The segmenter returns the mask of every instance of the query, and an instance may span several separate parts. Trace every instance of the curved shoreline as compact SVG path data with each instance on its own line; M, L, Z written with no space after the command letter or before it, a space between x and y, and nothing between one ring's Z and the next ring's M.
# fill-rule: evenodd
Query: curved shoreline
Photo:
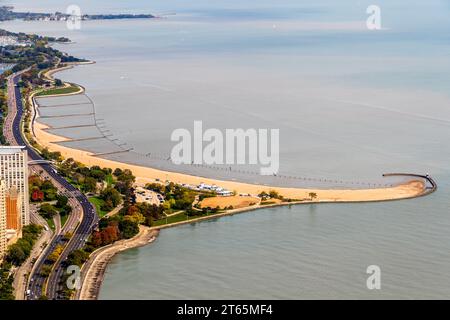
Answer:
M411 181L390 187L380 188L354 189L312 189L300 188L278 187L251 184L240 182L220 180L172 172L124 163L116 161L96 157L93 153L60 145L56 142L69 141L70 139L52 134L46 131L49 127L38 122L33 122L32 129L33 136L39 145L46 147L51 151L59 151L64 158L72 158L80 162L90 166L97 165L104 167L127 169L131 170L136 177L137 184L143 185L157 181L166 181L166 179L175 183L182 184L198 185L202 183L213 185L218 185L229 190L234 190L238 193L242 193L256 195L264 191L274 190L284 197L294 199L303 199L308 198L310 192L317 193L317 199L320 201L330 201L334 202L339 201L347 202L362 201L378 201L404 199L419 195L425 190L417 190L417 186L411 185Z
M115 168L130 169L135 175L141 184L152 182L169 180L176 183L198 184L202 183L215 184L230 190L235 190L239 193L258 194L263 191L274 190L286 198L299 199L307 199L309 194L313 192L317 194L316 200L308 200L287 202L265 205L256 205L239 209L229 210L223 213L196 218L167 225L149 228L141 226L139 234L128 240L122 240L108 246L99 249L92 254L82 268L81 289L76 292L76 299L97 299L104 275L109 261L118 253L125 250L142 246L154 241L160 230L186 224L193 223L260 209L291 205L319 203L351 203L387 201L416 198L433 192L437 189L434 181L427 176L411 174L398 174L415 177L412 180L392 187L368 189L312 189L277 187L271 187L263 185L257 185L239 182L219 180L166 171L123 163L96 157L93 153L63 146L55 142L67 141L71 139L52 134L46 131L49 127L36 121L39 107L33 94L29 98L31 103L33 115L30 119L33 137L39 145L46 147L51 151L58 151L66 158L72 158L84 164ZM64 67L53 70L50 75L69 68ZM84 87L77 85L81 88L80 92L72 93L64 95L76 95L84 92ZM425 186L427 180L433 186L431 190ZM72 64L71 68L78 64ZM53 96L44 96L48 98Z
M416 196L424 190L419 191L407 183L397 185L392 187L359 189L321 189L317 188L313 189L305 188L280 187L252 184L248 183L208 178L181 173L167 171L141 166L129 164L97 157L94 153L64 146L57 144L57 142L70 141L68 138L46 132L50 127L38 122L36 118L39 107L35 100L36 97L31 97L33 114L30 126L34 138L39 145L46 147L51 151L59 151L66 158L72 158L82 163L89 165L98 165L102 167L106 167L126 169L130 169L138 179L135 180L141 184L152 182L169 180L179 184L185 183L195 185L202 183L218 185L229 190L234 190L239 193L243 193L256 195L264 191L274 190L286 198L297 199L302 199L307 198L310 192L317 193L317 201L376 201L404 199ZM67 66L47 71L51 76L59 71L66 70ZM82 64L91 64L96 62L85 62L81 63L73 63L68 67L72 68L77 65ZM74 95L84 92L84 87L77 85L83 90L79 93L64 94L57 96ZM44 96L50 98L53 96Z
M295 202L286 202L264 205L261 204L248 207L231 210L221 213L208 216L200 217L156 227L141 227L140 233L130 240L122 240L105 247L100 248L93 252L82 268L81 273L81 288L76 293L75 298L81 300L94 300L98 299L105 272L110 262L115 255L126 250L144 246L153 242L159 234L161 230L204 221L211 220L242 213L265 209L295 205L304 205L320 203L324 204L337 203L332 201L297 201ZM410 198L415 198L424 196L434 192L437 187L433 179L426 177L433 187L427 190L422 194ZM360 203L369 201L351 201L347 202L336 202L341 204L348 203ZM390 200L376 200L371 202L384 202ZM399 199L393 199L389 201L394 201ZM419 177L420 175L410 174ZM410 175L401 173L400 175Z
M256 195L264 191L275 190L285 198L296 199L304 199L309 197L309 193L313 192L317 194L318 201L344 202L369 201L381 201L405 199L419 195L424 191L424 187L418 189L416 185L410 184L415 180L389 187L381 188L353 189L313 189L299 188L277 187L251 184L240 182L220 180L160 170L148 167L139 166L96 157L93 153L60 145L56 142L69 141L70 139L52 134L46 131L49 127L38 122L34 122L32 132L37 143L42 146L47 148L51 151L59 151L64 158L70 158L90 166L95 165L105 167L127 169L131 170L134 174L138 184L143 185L157 181L164 181L168 180L178 184L183 184L198 185L203 183L220 186L229 190L234 190L238 193Z
M75 298L78 300L96 300L98 296L105 272L108 264L115 255L126 250L143 246L151 243L156 240L156 238L160 231L147 227L141 225L139 233L133 238L125 240L121 240L107 246L98 249L92 253L89 258L82 267L81 272L80 289L76 291Z

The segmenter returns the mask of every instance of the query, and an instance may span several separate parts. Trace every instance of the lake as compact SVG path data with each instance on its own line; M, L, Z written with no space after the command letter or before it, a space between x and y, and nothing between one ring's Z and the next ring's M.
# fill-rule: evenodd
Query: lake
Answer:
M382 15L382 30L370 31L365 27L367 1L315 1L312 5L305 1L189 1L135 1L124 3L77 1L85 13L160 13L162 19L83 22L80 30L68 30L63 22L6 22L1 27L13 31L25 31L71 38L74 44L56 46L74 56L95 60L97 64L78 67L58 74L60 78L83 85L94 102L96 115L118 144L134 149L130 153L107 156L112 159L207 176L278 185L309 186L317 182L255 175L253 166L233 167L233 173L189 166L175 167L167 158L173 145L169 135L176 128L192 129L194 120L201 120L207 128L280 128L280 175L321 179L384 183L381 174L387 172L429 172L439 183L439 191L428 197L408 201L368 204L319 205L269 209L164 231L153 245L120 253L108 267L100 298L158 299L163 298L450 298L449 214L450 154L450 67L448 35L450 6L442 1L379 1ZM18 10L64 11L68 1L12 1ZM382 290L373 292L366 288L366 267L377 264L382 270ZM78 141L71 146L87 150L114 150L118 145ZM86 137L86 131L73 130L62 134ZM342 183L327 183L326 187L339 187ZM70 118L72 122L89 120Z

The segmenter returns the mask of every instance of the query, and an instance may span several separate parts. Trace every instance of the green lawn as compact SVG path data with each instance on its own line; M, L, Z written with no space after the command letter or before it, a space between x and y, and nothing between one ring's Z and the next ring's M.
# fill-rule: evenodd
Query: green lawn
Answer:
M166 221L165 217L164 219L157 220L153 222L153 226L159 226L163 225L187 220L187 217L184 211L182 213L168 217ZM167 220L167 224L166 222Z
M61 228L64 227L65 224L69 216L70 215L60 215L61 223Z
M60 88L55 88L47 90L42 91L36 94L36 96L45 96L52 95L67 94L77 92L79 91L79 87L75 86L70 86L66 87Z
M53 219L54 218L49 218L51 219L45 219L47 223L51 230L55 231L55 225Z
M89 200L96 208L97 214L98 214L100 218L106 215L109 212L101 210L102 205L104 204L104 200L103 200L98 197L90 197Z
M112 186L112 185L114 182L112 174L110 174L106 176L105 180L108 186Z
M70 177L65 177L68 182L76 188L79 189L82 187L77 183Z

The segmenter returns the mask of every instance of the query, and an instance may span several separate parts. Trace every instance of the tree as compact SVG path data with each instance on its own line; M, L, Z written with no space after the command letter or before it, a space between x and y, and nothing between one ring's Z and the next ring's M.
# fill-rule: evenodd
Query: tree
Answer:
M97 181L95 178L90 177L86 177L83 184L82 189L86 192L94 192L96 191Z
M13 277L10 273L8 269L6 268L1 267L0 270L0 300L13 300L15 299L14 294L13 281Z
M121 175L122 174L122 170L120 168L116 168L113 173L113 175L117 177Z
M46 180L44 181L43 181L41 185L41 189L45 191L46 190L56 189L52 182L50 180Z
M90 176L94 178L98 181L103 181L105 179L106 175L104 171L99 168L93 169L91 167Z
M38 189L34 189L32 192L32 197L31 195L32 201L43 201L44 199L44 192L43 192Z
M120 193L115 189L111 187L108 187L108 188L102 191L99 197L105 201L105 207L101 210L109 211L118 206L120 203L122 199Z
M50 219L58 213L55 207L52 205L48 203L42 203L40 207L39 212L44 218L49 219Z
M121 174L117 177L118 181L124 182L130 185L131 184L135 181L135 177L129 169L124 169Z
M102 245L102 241L101 232L97 231L95 231L92 235L91 239L92 245L96 247L100 247Z
M312 202L316 197L317 199L317 193L313 192L311 192L310 191L309 196Z
M41 275L44 277L48 277L50 275L52 268L52 266L48 265L43 265L41 271Z
M73 234L71 232L67 232L64 236L64 238L63 236L64 240L68 241L72 238Z
M258 197L262 198L264 200L268 198L269 196L269 194L267 192L263 191L262 192L258 194Z
M18 266L22 264L26 259L26 255L21 247L22 246L16 245L18 244L14 244L9 247L7 254L6 260L14 265Z
M85 252L84 250L78 249L69 254L67 261L68 265L76 265L80 267L82 266L85 261L89 258L89 253Z
M144 216L138 211L131 215L127 215L122 219L130 221L136 224L137 225L144 222L145 220Z
M278 199L282 200L283 198L284 197L280 196L278 192L274 190L270 190L269 193L270 198L277 199Z
M145 216L144 226L145 225L149 227L153 226L153 220L152 216L148 215L149 216Z
M37 225L31 224L24 227L22 231L22 238L15 243L9 246L5 259L8 262L16 266L21 265L29 256L31 252L33 246L38 236L42 232L42 227Z
M68 205L65 205L64 207L60 209L60 215L63 216L69 215L72 211L72 207Z
M105 245L112 243L120 239L120 232L118 227L114 225L111 225L107 227L101 232L102 244Z
M166 189L164 185L156 183L150 183L146 185L145 188L156 192L162 194L164 194Z
M139 233L139 227L138 223L125 219L119 223L119 224L121 232L123 238L128 239L133 237L137 234Z
M175 200L173 199L168 200L170 201L166 201L163 203L163 207L165 211L166 211L170 210L172 205L175 204Z
M48 256L47 260L52 263L55 263L57 261L64 249L65 248L61 245L57 245L53 252Z
M61 208L62 208L67 205L68 201L68 198L66 196L62 195L58 195L57 198L57 200L56 207Z

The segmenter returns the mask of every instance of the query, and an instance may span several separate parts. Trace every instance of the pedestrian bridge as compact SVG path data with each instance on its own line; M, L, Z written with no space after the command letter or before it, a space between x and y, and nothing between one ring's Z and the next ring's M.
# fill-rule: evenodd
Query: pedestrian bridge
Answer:
M39 160L32 160L28 161L28 165L32 165L47 164L55 164L55 162L51 160L46 160L43 159Z

